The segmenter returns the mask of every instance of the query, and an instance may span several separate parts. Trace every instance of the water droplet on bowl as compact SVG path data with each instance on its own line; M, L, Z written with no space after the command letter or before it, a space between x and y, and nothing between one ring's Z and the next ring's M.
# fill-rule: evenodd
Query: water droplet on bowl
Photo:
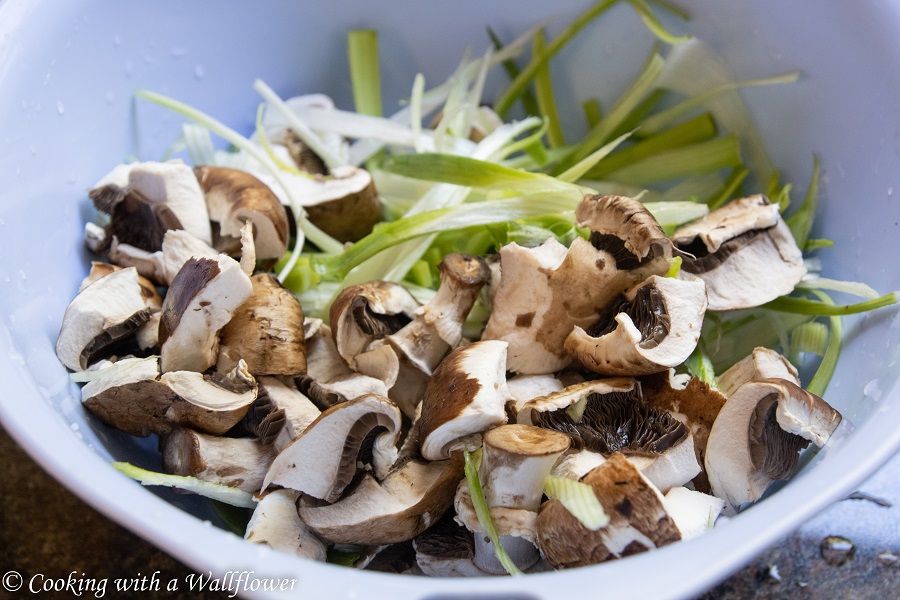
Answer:
M199 80L203 78L205 74L204 70L202 66L198 64L198 65L195 66L194 70L194 74L195 78Z
M900 565L900 556L890 551L886 551L881 553L877 556L878 563L883 566L895 566Z
M58 114L63 115L65 111L64 103L60 100L59 99L56 103L57 110Z
M880 401L882 393L878 379L876 378L866 383L863 390L866 397L868 397L875 401Z
M856 549L853 543L848 539L838 536L828 536L821 541L820 546L820 553L825 562L831 566L838 567L848 563L854 556Z

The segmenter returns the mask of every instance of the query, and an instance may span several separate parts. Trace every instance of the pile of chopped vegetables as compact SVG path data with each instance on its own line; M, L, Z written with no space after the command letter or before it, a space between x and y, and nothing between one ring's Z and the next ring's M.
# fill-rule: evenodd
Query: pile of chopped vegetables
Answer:
M106 424L136 436L158 435L166 474L116 465L145 484L176 486L249 510L245 539L301 556L375 569L443 576L501 574L592 565L699 535L794 473L802 448L826 445L842 418L823 398L841 347L841 316L896 303L863 284L822 278L817 254L833 243L810 237L818 195L818 164L805 197L796 202L772 165L737 90L793 82L797 72L739 82L701 41L667 32L650 6L685 16L666 2L627 1L659 41L630 86L608 107L584 100L585 135L562 131L551 79L552 59L583 27L618 2L607 0L591 7L550 40L539 27L506 44L492 31L484 56L464 59L446 81L430 89L419 73L401 110L383 116L375 31L350 31L347 44L356 111L339 109L327 95L311 94L283 100L261 80L256 129L249 138L191 107L148 90L136 94L188 118L173 149L190 158L118 165L89 192L99 218L85 227L85 243L99 257L63 318L56 354L82 386L83 405ZM497 98L484 98L485 81L499 65L511 81ZM860 295L859 303L836 307L828 291ZM213 134L230 144L217 151Z

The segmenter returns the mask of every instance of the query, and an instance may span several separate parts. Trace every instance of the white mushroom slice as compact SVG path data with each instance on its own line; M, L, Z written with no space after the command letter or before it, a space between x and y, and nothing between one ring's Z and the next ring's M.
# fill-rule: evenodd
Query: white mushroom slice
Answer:
M254 224L248 219L240 229L240 239L241 249L239 262L242 270L249 277L254 273L256 265L257 257L256 247L253 232Z
M411 460L393 471L380 483L367 472L356 488L346 497L333 504L321 505L302 498L299 510L300 516L309 527L324 538L333 542L363 545L385 545L410 540L440 519L452 503L454 492L463 475L463 458L457 454L450 461L424 462Z
M210 221L203 193L192 169L181 161L169 161L164 163L148 162L134 164L129 172L129 188L155 204L163 204L174 214L181 226L177 227L169 227L183 229L206 244L212 244ZM131 243L126 240L119 236L120 242ZM157 251L158 248L143 248Z
M106 231L98 225L92 222L86 222L84 228L84 239L85 245L88 249L96 254L101 255L104 253L106 244Z
M308 428L308 426L322 413L305 395L274 377L262 377L258 379L259 390L257 399L247 416L244 424L265 444L272 445L277 453L281 451Z
M586 368L605 375L639 376L663 371L681 364L689 357L698 343L706 308L706 293L703 281L686 281L653 275L605 309L600 319L586 330L577 325L566 339L565 346L567 351Z
M756 347L750 354L717 377L717 382L722 393L726 396L730 396L742 385L747 382L773 378L787 379L796 385L800 385L799 375L796 368L785 358L774 350L762 347Z
M326 561L327 547L306 525L299 516L297 508L299 493L293 490L279 489L265 494L259 501L248 523L244 539L254 543L266 545L275 550L308 559L322 562Z
M230 320L222 327L219 337L217 369L221 371L230 370L241 358L246 362L251 373L255 375L279 375L296 376L306 372L306 351L303 326L304 317L302 308L296 297L281 285L275 277L267 273L261 273L250 277L252 292L246 300L236 308Z
M185 428L176 428L162 439L160 448L165 472L183 476L191 476L201 480L237 488L252 493L258 491L268 469L276 454L271 446L265 445L255 438L238 438L207 435Z
M730 396L718 415L710 433L707 446L706 467L713 493L735 507L759 499L772 482L789 478L797 464L799 451L811 442L822 448L841 421L841 415L822 399L783 379L767 379L745 383Z
M479 446L472 440L483 432L506 422L505 405L509 398L505 375L507 343L499 341L481 341L453 350L437 368L427 385L422 403L419 434L422 456L428 460L441 460L449 457L451 451L462 445Z
M240 248L241 228L248 221L253 224L253 235L257 257L262 260L281 258L286 252L289 235L289 224L286 210L278 198L266 184L248 172L230 168L204 166L195 168L194 172L204 194L210 220L218 225L218 237L213 245L220 251L236 256Z
M717 311L747 308L758 306L790 292L806 273L801 253L789 229L779 214L778 205L770 204L766 196L757 195L733 201L673 233L672 239L679 250L686 254L678 277L687 280L702 279L706 283L710 310Z
M159 333L161 367L164 372L185 370L203 371L215 364L218 352L218 332L231 319L234 312L252 293L251 281L242 271L239 264L228 256L220 255L217 259L189 259L172 281L163 304Z
M177 399L166 412L164 417L168 422L186 426L216 435L222 435L242 420L257 396L257 387L255 381L246 369L245 363L240 363L233 371L224 375L219 374L207 375L191 371L175 371L163 373L160 378L160 382L166 385Z
M636 388L636 380L629 378L608 378L583 382L571 385L552 393L532 399L521 408L517 415L517 422L521 424L535 425L542 422L542 416L534 413L546 413L558 411L568 411L570 418L575 422L580 421L588 398L593 394L601 395L616 393L628 394L634 392L639 395L640 390Z
M552 499L543 504L537 520L537 531L539 546L545 557L557 569L591 565L661 547L681 539L681 534L675 522L666 511L662 495L622 454L614 454L604 463L585 475L581 482L590 485L610 520L607 526L594 531L587 528L565 508L560 500Z
M111 262L118 265L135 267L141 275L159 284L168 286L178 272L190 258L218 258L219 252L184 230L170 228L163 236L161 250L151 252L126 244L122 244L114 235L109 246L107 257Z
M562 390L564 385L555 375L548 374L544 375L517 375L507 380L507 384L510 395L510 402L509 407L514 415L518 415L525 404L531 400ZM522 422L516 418L517 422Z
M673 519L681 534L683 541L700 536L710 528L724 508L725 502L720 498L682 487L674 487L665 494L663 503L669 516Z
M328 408L276 457L264 481L263 489L275 485L297 490L315 498L333 502L339 498L356 473L358 457L366 444L371 443L372 463L376 476L382 479L398 456L397 444L400 434L401 416L398 408L388 399L372 395L368 395Z
M65 366L74 371L82 371L104 353L111 353L113 344L125 341L149 320L151 311L147 307L147 302L135 269L127 268L106 275L85 288L75 297L65 311L55 349L58 357Z
M149 320L136 330L136 340L140 349L144 350L156 347L158 343L158 329L162 299L152 282L139 274L138 279L147 309L151 312ZM121 270L123 267L107 263L92 261L91 269L88 275L82 281L79 292L95 281L115 271Z
M565 453L551 471L551 476L572 479L578 481L589 472L598 466L604 463L606 459L602 454L586 450L578 450Z

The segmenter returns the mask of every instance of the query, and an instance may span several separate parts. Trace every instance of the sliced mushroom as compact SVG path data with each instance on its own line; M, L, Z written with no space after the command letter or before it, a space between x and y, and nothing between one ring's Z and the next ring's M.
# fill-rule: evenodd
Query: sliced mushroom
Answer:
M730 202L700 219L679 229L673 234L672 239L678 249L686 254L678 277L687 280L702 279L706 283L710 310L717 311L746 308L758 306L790 292L806 273L801 252L779 213L779 205L770 203L766 196L757 195Z
M382 220L382 208L370 173L363 169L351 166L340 166L332 169L329 177L318 177L313 180L313 187L301 200L311 222L340 242L355 242L369 234L375 225Z
M683 540L687 540L700 536L710 528L724 508L725 501L712 495L678 486L671 489L666 493L663 502L667 512L677 526Z
M306 352L303 325L304 317L302 307L296 297L281 285L275 277L267 273L261 273L250 277L252 291L248 299L235 310L231 319L221 328L217 364L217 369L221 371L230 369L241 359L245 360L251 373L255 375L278 375L297 376L306 372Z
M81 371L100 358L114 354L118 345L131 341L136 331L150 319L151 312L147 307L147 301L135 268L126 268L102 277L79 292L65 311L55 347L57 356L64 365L74 371Z
M158 328L162 299L153 283L149 280L139 275L138 280L146 307L150 312L150 317L147 322L140 326L136 332L136 340L140 349L144 350L158 346ZM116 265L96 261L92 261L90 273L82 281L78 292L83 291L88 285L113 272L123 268Z
M742 385L747 382L773 378L785 379L795 384L800 385L799 375L795 367L785 358L774 350L762 347L757 347L746 357L718 376L717 381L721 391L726 396L730 396Z
M823 400L785 379L768 379L745 383L732 394L722 408L711 430L707 446L706 467L713 493L735 507L759 499L772 482L789 478L796 466L799 452L811 442L820 447L824 446L841 421L841 415Z
M304 558L322 562L326 561L327 547L304 523L298 513L297 504L300 494L294 490L279 489L266 493L259 501L247 526L244 539L254 543L266 545L275 550Z
M238 438L207 435L185 428L176 428L161 440L161 451L165 472L183 476L191 476L201 480L237 488L252 493L259 490L266 473L275 456L274 448L263 444L255 438Z
M371 454L370 460L363 456L363 462L371 462L377 477L384 478L398 456L397 443L400 435L401 417L398 407L386 398L368 395L328 408L277 456L265 478L263 489L273 485L280 485L329 502L335 502L356 475L360 453Z
M117 238L113 237L106 257L116 265L135 267L141 275L161 285L170 285L176 274L190 258L217 258L220 252L183 230L170 229L164 234L161 250L150 252L125 244L120 244Z
M586 330L576 325L565 341L565 349L586 368L605 375L637 376L663 371L681 364L690 356L698 343L706 307L706 293L703 281L686 281L653 275L604 310L600 319Z
M173 279L164 300L159 332L160 352L160 366L164 372L184 370L203 371L215 364L218 352L218 332L231 319L234 312L250 295L252 291L250 280L243 272L237 262L225 255L220 255L217 259L191 258Z
M550 413L562 410L567 412L572 422L580 422L588 399L591 395L620 394L635 394L635 398L640 394L640 390L636 387L635 380L630 378L607 378L597 380L582 382L571 385L554 392L535 398L525 403L517 413L517 423L535 425L544 422L545 413Z
M433 577L464 577L489 575L474 565L474 538L472 532L452 519L445 517L432 527L427 529L415 538L413 543L416 553L416 561L423 573Z
M675 522L666 511L662 495L623 455L615 453L604 463L584 476L583 483L590 485L604 510L610 518L608 525L595 531L590 530L568 511L558 499L549 500L542 505L537 521L537 537L542 553L556 569L591 565L657 548L681 540L681 534Z
M165 419L171 423L186 426L216 435L224 434L242 420L257 396L257 388L255 380L248 371L244 363L240 362L233 371L223 375L217 373L206 375L191 371L174 371L162 373L160 379L178 399L166 410ZM163 431L158 433L165 433L165 425Z
M261 260L280 259L286 252L289 234L288 213L278 198L266 184L248 172L231 168L203 166L194 168L194 172L204 194L210 220L218 225L217 237L213 245L221 252L238 257L240 249L241 227L248 221L252 222L257 258Z
M247 415L244 422L247 427L263 444L272 445L276 452L280 452L304 431L322 413L305 395L274 377L262 377L258 379L259 390L257 398Z
M301 518L319 535L333 542L366 545L384 545L410 540L439 520L452 503L454 491L463 476L463 459L458 453L449 460L432 462L411 460L394 470L380 483L371 475L366 473L351 493L336 503L323 505L302 498L299 510Z
M419 434L422 456L428 460L441 460L449 457L452 450L462 446L478 447L478 438L482 432L506 422L505 406L509 398L505 374L507 343L493 340L477 342L454 350L439 365L427 385L422 403Z
M584 449L580 450L568 451L554 466L551 472L551 476L572 479L578 481L590 471L604 463L606 459L602 454Z

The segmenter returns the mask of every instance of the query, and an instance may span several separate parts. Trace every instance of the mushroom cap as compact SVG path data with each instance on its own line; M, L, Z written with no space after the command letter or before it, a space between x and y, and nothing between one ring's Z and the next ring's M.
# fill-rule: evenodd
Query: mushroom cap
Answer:
M600 320L587 330L576 326L566 339L565 348L577 361L590 370L607 375L638 376L662 371L682 364L690 355L698 343L706 308L706 291L703 281L686 281L653 275L622 297L620 301L607 308Z
M607 237L604 247L611 243L622 247L630 257L617 248L614 254L619 262L621 256L624 260L637 261L663 257L667 260L671 256L672 246L658 222L642 203L626 196L604 195L585 196L576 209L575 215L579 226L589 228L593 235L596 248L599 236ZM612 236L620 241L612 240L607 236Z
M241 359L245 360L251 373L255 375L281 375L296 376L306 372L306 352L303 325L304 317L302 307L296 297L281 285L275 277L267 273L261 273L250 277L252 291L248 299L241 304L221 330L217 366L219 370L228 370Z
M275 456L273 449L254 438L238 438L207 435L185 428L176 428L161 440L161 451L165 472L183 476L191 476L201 480L237 488L252 493L258 491L266 473Z
M147 307L147 299L139 281L137 271L133 268L125 268L102 277L79 292L65 311L55 347L57 356L66 367L74 371L81 371L104 354L112 354L116 344L128 340L150 317L150 311Z
M172 281L163 303L159 332L160 354L160 366L164 372L182 370L203 371L215 364L218 350L218 332L231 319L234 312L252 293L252 283L236 261L225 255L219 255L218 259L192 258L187 261Z
M788 227L778 213L778 206L771 204L762 194L733 201L676 231L672 238L678 249L686 254L679 275L680 279L691 280L702 279L706 284L710 310L716 311L746 308L758 306L790 292L806 273L802 255Z
M725 502L721 499L711 495L679 486L671 488L664 496L664 505L669 516L674 520L683 540L692 539L705 533L724 508Z
M507 343L502 341L488 340L455 349L442 361L427 384L422 404L419 424L422 456L428 460L439 460L447 458L456 443L506 422L505 405L509 398L505 375Z
M660 547L681 539L681 533L665 508L662 495L623 455L615 453L605 462L585 475L581 482L590 485L610 520L607 526L594 531L587 528L555 498L542 504L537 520L537 532L538 544L546 558L557 569L590 565Z
M393 471L380 483L367 472L352 493L334 504L317 505L302 499L299 510L300 516L316 533L333 542L366 545L380 545L397 543L412 539L440 519L452 503L455 490L463 475L464 461L458 452L448 461L426 462L411 460Z
M153 204L163 204L176 218L181 227L171 227L185 230L203 242L210 244L212 240L209 217L204 199L203 193L191 168L179 160L163 162L145 162L132 165L129 171L128 190L138 194ZM154 252L159 247L147 248Z
M712 427L707 445L706 469L713 493L735 507L759 499L773 481L788 478L796 466L799 451L810 442L821 448L840 423L841 415L823 400L785 379L767 379L743 384L726 401Z
M286 252L289 236L289 225L287 211L278 198L266 184L246 171L221 167L201 166L193 170L204 194L210 220L218 224L220 239L216 245L218 251L224 251L242 237L240 231L246 221L253 222L256 256L261 260L281 258Z
M159 379L176 396L176 401L166 410L165 419L171 424L178 424L216 435L223 435L242 420L257 396L257 387L255 381L247 371L245 363L240 363L233 371L225 375L218 374L208 375L191 371L172 371L163 373Z
M367 395L334 406L324 411L296 438L279 453L266 476L262 489L274 484L300 491L310 496L330 502L336 501L356 475L358 457L368 443L372 443L372 460L377 475L382 476L398 457L396 445L400 435L401 421L400 411L389 399L373 395Z
M363 169L351 166L341 166L331 170L330 177L314 179L318 189L301 200L311 222L340 242L355 242L372 232L373 227L383 219L381 204L370 173Z

